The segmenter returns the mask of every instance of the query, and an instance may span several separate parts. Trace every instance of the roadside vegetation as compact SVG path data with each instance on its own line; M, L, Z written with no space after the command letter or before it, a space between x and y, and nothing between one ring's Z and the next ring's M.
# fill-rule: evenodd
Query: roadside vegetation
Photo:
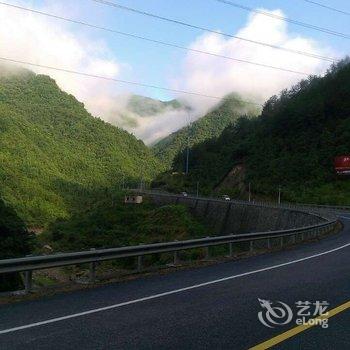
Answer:
M202 237L208 234L208 229L197 219L192 216L187 207L180 205L167 205L158 207L146 200L141 204L125 204L123 193L109 193L103 196L95 196L95 203L89 208L77 213L68 219L58 220L50 225L45 232L39 235L40 246L50 245L54 251L70 251L94 248L107 248L141 244L153 243L188 239L196 237Z

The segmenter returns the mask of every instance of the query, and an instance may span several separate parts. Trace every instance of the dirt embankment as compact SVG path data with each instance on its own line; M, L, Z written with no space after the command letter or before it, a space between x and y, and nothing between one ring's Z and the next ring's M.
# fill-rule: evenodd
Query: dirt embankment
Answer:
M241 194L245 193L246 191L245 181L246 169L244 164L237 164L227 173L215 188L215 192L221 192L227 190L233 189L237 192Z

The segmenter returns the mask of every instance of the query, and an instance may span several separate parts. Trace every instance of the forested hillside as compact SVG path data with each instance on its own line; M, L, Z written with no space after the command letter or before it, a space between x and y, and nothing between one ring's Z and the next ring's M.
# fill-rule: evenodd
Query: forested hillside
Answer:
M162 113L168 110L178 109L185 108L178 100L162 101L158 100L147 97L137 95L133 95L128 99L127 109L133 113L137 114L138 116L145 117L154 116Z
M195 188L196 181L200 181L201 187L208 191L212 190L232 168L236 164L244 164L246 171L245 184L251 183L252 189L256 194L275 196L278 186L282 186L282 192L285 200L299 200L329 203L349 203L350 180L337 178L333 169L334 156L350 153L350 60L347 58L331 68L324 77L310 77L288 90L283 90L279 96L274 96L266 103L261 116L253 119L241 118L237 123L226 128L218 139L208 141L194 147L191 151L190 176L187 180L187 187ZM183 167L183 155L179 154L176 159L174 169L180 171Z
M153 147L154 152L161 161L168 167L170 167L176 155L184 150L189 145L190 147L212 138L218 137L226 126L237 120L237 118L243 115L254 116L258 114L259 110L257 105L242 101L236 94L231 94L224 98L222 102L211 111L187 127L183 128L160 141Z
M45 75L38 75L26 70L10 71L5 67L0 68L0 193L28 224L41 226L60 217L64 217L75 208L83 205L83 200L92 199L95 192L107 187L119 187L122 181L138 181L142 178L150 180L159 170L159 163L143 143L128 133L92 116L85 110L84 105L71 96L59 89L54 80Z

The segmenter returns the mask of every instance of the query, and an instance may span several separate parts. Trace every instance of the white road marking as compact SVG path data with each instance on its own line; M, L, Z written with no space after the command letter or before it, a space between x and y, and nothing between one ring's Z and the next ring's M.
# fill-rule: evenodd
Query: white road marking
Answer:
M219 279L198 284L162 293L157 294L112 305L100 308L90 310L65 316L50 319L43 321L7 329L1 330L0 334L4 334L9 333L40 326L78 317L84 316L125 306L166 296L179 293L186 291L203 287L246 276L283 267L301 262L315 258L335 252L341 250L350 246L350 242L346 244L341 246L324 252L313 255L299 259L276 265L267 267L260 269L251 271L236 275L234 275Z

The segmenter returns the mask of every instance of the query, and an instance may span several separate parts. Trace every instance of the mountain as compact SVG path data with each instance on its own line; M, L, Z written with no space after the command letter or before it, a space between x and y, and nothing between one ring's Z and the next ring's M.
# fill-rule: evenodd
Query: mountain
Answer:
M89 114L81 103L72 96L60 90L53 79L47 76L35 74L27 70L14 71L2 66L0 71L0 193L4 198L28 224L42 226L60 217L66 217L75 208L83 205L82 198L93 200L94 192L113 186L119 187L122 182L145 180L150 180L157 172L160 167L158 162L146 146L132 135Z
M191 151L191 174L186 181L188 186L193 189L198 181L207 192L224 183L235 183L235 181L228 181L227 176L234 176L235 173L244 174L244 185L246 190L250 182L253 193L262 196L276 197L280 185L282 190L282 199L294 201L349 204L350 179L346 177L340 178L336 176L333 167L334 158L338 155L350 154L350 59L347 58L330 68L324 77L313 76L301 81L291 89L282 91L279 96L273 96L266 103L260 116L253 119L242 118L235 124L227 127L218 139L213 139L196 146ZM174 170L183 168L183 154L176 158ZM226 192L230 191L235 192L237 188L226 188ZM238 172L238 164L242 170Z
M189 126L181 129L163 139L153 146L153 150L157 157L168 167L170 167L176 155L184 150L189 145L190 147L212 138L218 137L226 126L236 121L240 116L245 115L253 116L258 114L259 110L255 104L242 101L238 95L230 94L223 99L217 106L204 116L194 122Z
M122 96L122 95L117 98L115 112L118 117L118 126L119 126L137 134L143 118L161 117L170 112L185 110L187 107L177 100L163 101L144 96L136 95Z
M154 99L147 97L136 95L131 95L128 101L127 105L127 109L133 113L141 117L148 117L157 115L163 113L167 110L171 109L172 110L182 109L184 107L178 100L162 101Z
M187 115L189 107L185 104L177 100L162 101L147 97L136 95L120 95L115 98L113 108L103 116L114 124L128 131L144 141L148 145L154 144L165 135L167 135L177 129L177 121Z

